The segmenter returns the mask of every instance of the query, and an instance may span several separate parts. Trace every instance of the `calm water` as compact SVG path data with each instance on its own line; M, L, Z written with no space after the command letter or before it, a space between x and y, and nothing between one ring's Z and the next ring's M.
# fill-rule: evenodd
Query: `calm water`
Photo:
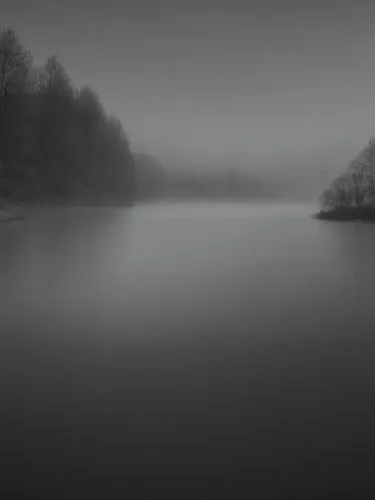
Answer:
M9 482L2 483L9 499L18 494L39 499L124 498L189 498L194 499L231 498L333 498L333 494L348 495L354 499L367 498L375 491L372 481L375 446L375 226L363 223L328 223L308 218L315 207L299 205L212 205L141 206L130 210L63 209L43 212L22 223L3 224L0 228L0 342L2 454L6 459Z

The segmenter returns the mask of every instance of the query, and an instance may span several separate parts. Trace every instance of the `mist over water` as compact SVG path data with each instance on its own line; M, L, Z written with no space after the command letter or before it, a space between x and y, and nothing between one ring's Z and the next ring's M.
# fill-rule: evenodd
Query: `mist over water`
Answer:
M177 498L239 498L240 489L259 498L281 498L282 494L307 498L332 498L331 494L355 493L357 499L371 491L374 409L372 393L375 373L373 364L375 305L373 282L375 235L371 223L327 223L309 218L315 207L301 204L168 204L140 205L132 209L47 209L22 222L0 226L0 351L4 440L7 462L19 479L11 483L14 493L38 492L38 498L78 498L87 493L93 498L151 498L160 493Z

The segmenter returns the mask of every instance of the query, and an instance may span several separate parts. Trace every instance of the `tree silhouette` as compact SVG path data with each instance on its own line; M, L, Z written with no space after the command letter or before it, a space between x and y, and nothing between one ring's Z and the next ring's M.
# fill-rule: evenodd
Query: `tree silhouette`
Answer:
M369 203L373 203L375 196L375 138L371 138L368 143L354 159L349 164L345 172L331 182L331 186L323 192L320 199L323 209L336 209L349 206L353 204L360 208L365 202Z
M10 27L0 32L0 197L47 200L70 198L110 199L127 202L131 200L134 184L134 165L128 140L118 119L106 115L98 95L88 86L76 89L62 64L56 56L49 57L43 67L33 67L31 54L21 44L15 31Z

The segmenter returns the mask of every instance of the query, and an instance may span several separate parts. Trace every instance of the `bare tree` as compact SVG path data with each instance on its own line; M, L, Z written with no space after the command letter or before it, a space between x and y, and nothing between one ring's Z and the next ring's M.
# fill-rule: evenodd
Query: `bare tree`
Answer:
M368 144L360 153L357 157L353 159L348 168L348 172L352 177L356 191L356 202L359 206L363 201L365 197L373 197L375 193L375 138L371 138L368 143Z
M13 29L8 28L0 32L0 112L3 112L6 100L9 92L17 90L26 85L28 73L32 64L32 57L29 51L26 51L20 43L16 33Z
M329 208L336 209L340 207L347 206L353 203L358 207L362 206L366 200L373 202L375 195L375 137L373 137L357 156L350 162L345 172L332 182L330 187L324 191L320 198L322 204L322 208Z
M321 203L323 209L337 209L350 206L355 198L355 187L349 175L342 174L332 182L330 187L328 189L324 190L320 198Z
M66 94L73 95L73 89L71 81L64 68L56 56L49 57L44 66L44 82L42 79L42 84L44 84L44 91L50 94Z

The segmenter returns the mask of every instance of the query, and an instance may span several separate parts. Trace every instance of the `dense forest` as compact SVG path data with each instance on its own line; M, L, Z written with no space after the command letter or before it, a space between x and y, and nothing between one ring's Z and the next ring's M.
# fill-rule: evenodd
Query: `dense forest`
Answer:
M30 201L79 200L128 203L132 201L134 188L134 163L126 135L119 120L106 114L97 94L89 87L75 88L65 69L55 56L49 57L43 67L34 66L31 53L21 43L14 29L7 28L0 32L0 199L11 201Z

